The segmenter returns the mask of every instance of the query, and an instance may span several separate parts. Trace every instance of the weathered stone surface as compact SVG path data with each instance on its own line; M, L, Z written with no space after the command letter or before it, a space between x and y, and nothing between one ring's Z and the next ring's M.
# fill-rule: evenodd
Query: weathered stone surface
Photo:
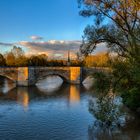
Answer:
M18 68L18 72L17 85L20 86L28 86L28 67L20 67Z
M80 84L81 82L81 68L79 67L70 67L70 83L75 84Z
M61 77L64 81L64 82L76 84L80 84L81 71L80 69L82 68L78 67L12 67L14 68L2 67L4 68L0 68L0 75L4 76L16 82L17 86L30 86L35 85L37 81L43 79L48 76L51 75L56 75Z
M97 72L104 72L108 73L110 71L109 68L95 67L83 67L81 68L82 74L82 80L86 79L88 76L92 76Z
M14 81L17 85L18 86L30 86L35 85L37 81L43 79L48 76L51 75L56 75L61 77L64 81L65 82L73 84L78 84L82 83L83 80L87 77L94 74L95 72L105 70L101 68L90 68L72 67L0 67L0 75L4 76Z
M8 78L15 82L17 81L18 77L18 66L17 68L13 67L0 67L0 75Z

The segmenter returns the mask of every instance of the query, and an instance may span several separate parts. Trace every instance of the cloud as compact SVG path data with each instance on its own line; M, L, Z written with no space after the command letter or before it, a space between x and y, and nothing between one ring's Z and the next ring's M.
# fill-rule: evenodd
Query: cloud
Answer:
M23 41L12 43L6 43L0 42L0 46L4 46L6 47L2 47L1 50L3 52L5 52L11 49L11 46L15 45L20 46L22 47L27 55L42 54L42 53L48 55L49 58L56 58L60 59L67 58L68 54L69 49L70 50L70 54L71 58L76 58L76 54L79 50L80 46L82 42L78 40L70 40L72 41L60 40L61 41L56 40L42 41L32 40L34 41ZM100 43L97 48L92 54L94 54L105 51L107 50L105 46L107 45L104 43Z
M43 37L34 35L29 37L31 38L31 39L35 41L42 40L43 40Z
M0 46L13 46L15 44L11 43L6 43L0 42Z
M47 53L48 56L53 57L65 58L67 55L69 49L71 53L72 58L73 57L74 57L78 51L81 44L81 41L66 41L60 40L62 41L53 40L49 40L51 41L46 41L34 42L36 41L32 42L24 41L19 42L19 45L23 46L28 49L29 49L29 52L34 53Z
M51 40L49 41L33 42L23 41L19 42L19 44L30 49L35 49L39 51L40 50L47 50L49 49L58 51L56 50L78 50L80 45L81 45L81 41L61 41Z
M107 46L106 48L107 44L105 43L101 43L99 44L98 44L96 49L94 50L92 54L102 53L103 52L107 52L108 50Z

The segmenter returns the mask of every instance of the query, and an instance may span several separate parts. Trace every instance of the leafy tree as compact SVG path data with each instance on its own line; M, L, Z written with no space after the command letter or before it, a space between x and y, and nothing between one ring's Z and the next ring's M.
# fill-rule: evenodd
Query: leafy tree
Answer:
M0 66L6 66L6 61L3 55L1 53L0 55Z
M15 63L16 61L16 66L27 66L28 64L28 56L27 58L24 54L23 56L21 56L17 58L16 57Z
M113 84L113 88L117 89L118 91L122 93L123 100L126 105L133 109L137 110L140 106L139 102L140 96L140 59L140 4L140 0L78 0L80 5L82 9L80 12L81 16L87 17L91 16L95 19L93 25L88 25L85 29L83 39L83 43L81 46L81 54L87 55L93 51L97 46L98 44L103 42L106 43L111 52L115 52L117 54L117 58L113 58L110 62L112 70L113 78L112 77Z
M47 59L48 57L44 54L40 54L42 55L35 56L31 56L28 60L28 65L31 66L46 66L47 64Z
M13 46L13 49L12 47L11 51L14 55L16 59L17 58L24 56L24 52L21 47Z
M11 52L9 52L5 54L6 64L9 66L15 66L16 62L15 64L15 57L13 53Z
M5 54L6 62L8 66L26 66L27 64L27 59L25 55L23 50L22 49L22 48L14 46L13 47L10 52L8 52Z
M98 54L86 56L84 60L85 62L85 66L90 67L107 67L108 66L109 58L108 54L106 53L98 53Z
M80 13L81 15L86 17L91 16L95 17L94 18L94 24L90 26L90 25L87 26L85 30L85 34L83 38L83 44L81 47L81 52L87 55L89 53L95 49L98 43L105 42L110 49L114 51L120 56L127 57L131 57L136 59L140 57L140 33L139 35L140 29L140 1L138 0L78 0L80 5L83 9Z

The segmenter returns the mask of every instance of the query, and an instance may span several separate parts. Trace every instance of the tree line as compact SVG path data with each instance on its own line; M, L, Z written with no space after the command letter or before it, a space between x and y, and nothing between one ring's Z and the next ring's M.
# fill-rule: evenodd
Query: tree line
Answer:
M69 66L67 65L73 66L77 66L94 67L108 67L109 61L109 56L108 54L104 52L105 53L100 53L93 55L88 56L83 58L84 59L75 59L70 60L69 64L68 65L68 60L51 59L50 60L46 54L43 54L28 56L27 57L21 47L14 46L13 47L10 51L5 53L4 55L0 54L0 66L13 66L18 67L18 66L22 67L27 66Z
M13 66L17 67L21 66L19 67L30 66L67 66L68 63L67 60L51 59L50 60L46 54L41 54L29 56L26 56L24 52L21 47L13 46L13 47L10 51L5 53L6 54L0 54L0 66ZM70 63L71 66L82 66L83 64L83 62L79 60L71 60Z

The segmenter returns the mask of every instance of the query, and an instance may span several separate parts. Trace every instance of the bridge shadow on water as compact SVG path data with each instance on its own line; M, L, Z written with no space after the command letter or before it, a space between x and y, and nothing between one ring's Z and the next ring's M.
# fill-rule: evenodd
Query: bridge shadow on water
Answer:
M75 103L80 102L81 90L84 91L85 91L84 87L83 87L79 85L72 85L64 83L56 90L50 92L46 90L40 90L37 86L23 87L16 87L14 83L6 78L2 77L0 77L1 78L0 87L0 102L2 101L15 102L20 105L21 105L25 108L27 108L30 104L30 103L42 100L54 100L60 99L58 100L64 99L66 100L68 105L70 104L74 104ZM6 91L5 89L6 87Z

